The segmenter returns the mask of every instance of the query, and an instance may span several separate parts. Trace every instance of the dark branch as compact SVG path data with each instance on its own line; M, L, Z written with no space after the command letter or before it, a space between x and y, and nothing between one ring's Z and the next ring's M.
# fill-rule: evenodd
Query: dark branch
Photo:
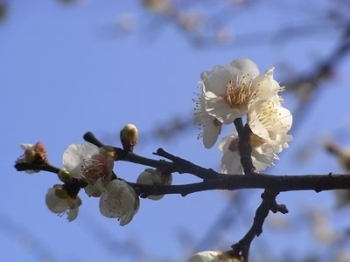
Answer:
M289 211L282 205L278 205L275 199L278 194L278 192L270 190L265 190L261 196L263 200L259 207L257 208L253 223L251 227L244 237L239 241L235 244L232 245L233 253L237 256L243 255L244 261L248 261L249 257L249 251L251 243L255 237L261 235L262 231L263 224L270 210L274 212L274 213L279 211L285 214Z
M126 161L130 162L144 165L152 167L157 168L165 169L170 172L186 173L194 175L202 179L211 179L218 178L219 174L211 169L205 169L179 157L173 155L160 148L154 154L168 159L173 162L162 160L156 160L144 157L136 154L132 152L127 152L120 148L114 147L116 154L116 161ZM86 132L83 137L86 141L91 143L99 147L105 146L102 142L97 139L91 132Z
M250 128L247 124L243 126L242 118L238 118L234 120L234 124L236 128L239 137L238 148L241 158L241 162L245 174L248 175L254 174L255 168L252 162L251 154L252 152L252 148L250 144L250 136L252 132L251 132Z

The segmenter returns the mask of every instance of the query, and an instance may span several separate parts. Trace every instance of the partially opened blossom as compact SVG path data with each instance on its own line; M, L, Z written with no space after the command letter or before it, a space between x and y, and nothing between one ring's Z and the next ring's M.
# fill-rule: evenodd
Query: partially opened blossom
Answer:
M70 173L71 177L80 179L84 179L88 184L85 188L85 192L90 196L94 196L99 197L104 189L104 186L108 184L112 178L113 172L114 161L112 152L108 152L108 148L104 147L100 149L96 146L90 143L76 143L70 145L63 155L63 164L66 170Z
M120 221L120 225L123 226L129 223L137 212L140 204L139 199L135 192L133 188L124 181L118 179L114 179L105 187L105 191L101 194L100 199L99 206L101 214L107 217L112 218L116 218Z
M24 150L24 154L17 159L15 163L22 163L35 164L39 165L46 164L48 163L47 154L46 150L44 146L41 142L37 142L36 144L24 143L20 145L23 150ZM31 174L39 172L41 170L25 170L26 173Z
M293 118L291 112L287 109L281 106L280 102L277 100L267 100L265 101L260 101L252 105L249 109L248 114L248 118L247 122L253 134L266 141L270 140L275 143L275 147L274 151L277 153L281 152L283 148L288 146L287 142L293 138L286 133L291 129Z
M205 109L205 99L203 94L200 94L198 100L195 100L196 106L194 115L195 123L201 127L199 128L203 131L199 134L198 138L202 138L203 143L205 147L206 148L210 148L216 143L217 139L221 132L222 127L222 123L216 118L208 113ZM204 82L199 82L199 86L202 90L203 83Z
M240 155L238 149L238 145L239 139L237 131L233 130L229 136L225 137L221 141L218 146L219 150L222 151L223 155L221 161L221 172L225 174L244 174L240 159ZM260 140L253 136L251 140L257 139L253 143L256 147L252 147L252 151L251 156L253 164L257 172L264 170L272 164L274 159L278 159L277 155L273 152L273 145L266 143L265 144Z
M141 184L151 185L155 184L170 185L172 181L172 175L170 174L164 174L160 171L155 169L150 168L146 168L138 177L136 183ZM150 195L146 197L153 200L160 200L165 195Z
M114 161L112 158L99 153L94 155L89 158L83 160L81 171L81 176L89 185L85 188L85 192L90 196L94 196L96 197L100 196L103 191L105 186L109 183L113 175L113 171Z
M259 71L255 63L248 59L236 59L226 66L215 66L211 72L203 72L201 76L203 83L202 88L202 92L204 96L204 108L207 113L218 119L220 123L228 124L232 123L236 118L241 117L246 114L250 105L257 101L269 99L283 89L273 78L274 68L270 68L263 74L259 75Z
M84 159L90 159L93 155L98 154L99 154L99 148L91 143L86 142L84 143L74 143L70 145L69 146L63 154L63 158L62 160L64 168L70 173L72 177L77 178L81 178L81 171Z
M69 195L62 185L54 185L53 187L49 189L46 195L45 200L46 205L50 211L56 214L63 215L63 214L67 214L67 218L69 222L73 221L78 216L79 208L80 204L81 206L81 201L78 195L74 196L74 197Z

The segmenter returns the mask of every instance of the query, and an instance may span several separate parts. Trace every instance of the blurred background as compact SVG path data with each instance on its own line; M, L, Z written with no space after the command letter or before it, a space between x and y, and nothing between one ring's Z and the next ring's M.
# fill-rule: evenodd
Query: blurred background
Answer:
M63 153L70 143L83 141L82 136L86 131L91 131L105 143L119 146L119 131L126 123L134 123L141 133L135 153L158 159L152 155L159 147L199 165L219 171L221 153L215 147L208 151L197 138L199 130L193 123L194 100L201 72L217 65L225 65L237 58L246 57L255 61L262 72L271 66L275 67L275 79L285 86L284 105L294 114L293 141L276 162L266 173L284 175L345 173L348 154L350 123L349 113L350 81L350 0L322 0L300 1L274 0L269 1L249 0L144 0L140 1L52 0L0 0L0 75L1 153L0 168L3 181L0 185L0 261L126 261L184 262L192 253L203 250L226 250L246 233L252 223L255 211L260 202L262 190L218 191L202 192L185 196L167 195L160 201L142 199L140 210L129 225L121 228L117 220L104 218L99 212L98 200L80 194L83 201L78 218L71 223L48 211L44 201L48 188L59 182L55 175L43 172L32 175L18 172L13 168L14 161L23 153L19 144L41 141L47 148L50 163L61 167ZM281 192L276 201L287 205L290 212L286 215L270 214L264 225L264 233L254 240L251 249L251 261L330 261L343 262L350 261L350 247L349 192L315 192ZM131 182L144 170L144 166L118 162L114 169L119 176ZM185 174L174 174L173 185L198 182L198 178Z

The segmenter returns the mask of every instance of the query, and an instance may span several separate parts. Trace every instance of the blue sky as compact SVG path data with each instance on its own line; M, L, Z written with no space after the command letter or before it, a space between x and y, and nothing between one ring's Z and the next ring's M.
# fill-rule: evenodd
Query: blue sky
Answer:
M182 197L170 194L160 201L141 200L141 209L128 226L120 227L117 221L102 217L98 212L98 200L82 196L83 202L78 219L71 223L49 212L44 203L44 197L49 187L59 182L55 175L43 172L33 175L15 172L13 162L22 154L19 143L42 141L47 147L50 163L61 166L63 152L70 143L83 141L81 136L88 130L103 138L115 136L126 123L136 124L140 132L140 145L135 152L150 157L159 147L202 166L218 169L221 154L217 149L205 150L197 136L196 127L170 142L158 140L143 144L141 137L176 116L187 118L192 114L194 106L192 102L201 71L209 70L215 65L228 63L236 58L247 57L255 61L262 71L271 66L276 68L276 79L282 81L290 75L290 71L278 69L285 61L298 72L304 72L328 53L337 43L338 32L327 31L323 34L273 45L258 37L251 45L202 49L192 46L171 23L162 25L155 37L147 32L152 19L134 0L127 4L115 1L93 1L65 6L55 1L30 1L12 0L8 17L0 26L0 89L2 128L2 158L0 165L4 183L0 183L0 261L38 261L46 253L50 253L58 261L132 261L125 253L119 242L140 243L143 250L169 261L183 261L188 254L188 245L178 240L182 232L188 232L198 244L227 204L227 196L221 192L205 192ZM348 118L347 103L349 95L349 60L344 60L337 69L335 78L325 86L287 151L280 156L281 160L268 172L278 174L326 174L331 171L342 172L333 158L323 152L314 139L318 134L339 126ZM247 9L251 16L242 15L232 21L231 26L240 33L277 29L286 24L292 25L307 21L316 21L317 13L295 12L291 9L274 12L270 6L260 4ZM277 200L289 206L291 219L295 221L307 206L317 204L330 211L335 201L329 193L282 193ZM278 240L280 251L298 249L302 252L321 248L312 241L290 247L286 234L311 240L308 226L304 224L301 231L281 233L268 229L252 244L256 251L265 245L273 246ZM245 218L238 218L237 227L229 229L217 246L200 248L220 248L223 243L228 247L243 235L253 218L253 213L260 200L258 190L246 192L246 210L234 212L237 217L246 212ZM134 12L139 18L139 31L126 38L113 36L113 24L123 12ZM114 171L125 180L133 181L145 167L117 162ZM308 143L320 151L306 164L299 164L294 156L300 147ZM175 174L174 184L189 183L199 180L186 174ZM296 98L286 95L285 100L286 107L294 108ZM279 250L273 250L274 255L279 255Z

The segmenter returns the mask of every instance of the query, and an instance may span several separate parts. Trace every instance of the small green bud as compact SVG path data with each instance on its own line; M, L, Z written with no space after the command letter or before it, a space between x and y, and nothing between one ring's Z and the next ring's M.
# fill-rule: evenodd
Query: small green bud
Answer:
M58 174L58 178L63 182L65 182L63 183L67 182L71 180L71 177L69 171L68 171L65 169L61 169Z

